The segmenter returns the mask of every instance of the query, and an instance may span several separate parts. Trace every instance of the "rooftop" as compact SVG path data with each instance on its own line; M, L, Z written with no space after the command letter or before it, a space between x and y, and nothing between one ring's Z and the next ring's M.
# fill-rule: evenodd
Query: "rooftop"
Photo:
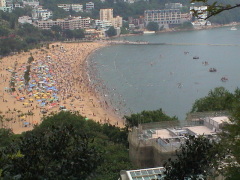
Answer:
M193 126L191 127L187 127L188 131L189 130L196 135L212 135L217 133L213 131L205 126Z
M128 171L123 170L120 172L121 180L149 180L156 179L160 180L163 175L163 172L166 170L162 167L157 167L155 168L142 169L134 170L126 170Z

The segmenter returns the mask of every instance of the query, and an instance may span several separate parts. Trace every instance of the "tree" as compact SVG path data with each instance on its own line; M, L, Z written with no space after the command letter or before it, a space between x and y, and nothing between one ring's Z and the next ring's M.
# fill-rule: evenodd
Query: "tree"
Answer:
M13 135L14 135L11 129L7 129L1 128L0 131L0 147L5 147L11 143L13 139Z
M223 167L225 171L224 172L224 177L226 177L226 180L235 180L240 179L240 168L239 170L240 162L240 148L239 150L240 144L240 103L238 103L237 105L236 103L234 110L232 111L232 115L230 119L231 123L226 124L223 128L224 131L220 134L221 140L221 150L227 152L227 159L225 159L225 167Z
M232 4L231 3L225 4L219 1L210 2L210 0L191 0L191 3L200 2L204 4L202 5L208 6L208 7L206 11L208 12L208 16L204 19L207 19L218 14L223 12L224 11L230 10L235 8L240 7L240 3ZM198 16L202 13L195 10L192 10L194 14L194 15L198 17Z
M138 126L138 124L145 123L153 122L170 121L178 120L178 118L174 116L175 117L171 117L165 114L162 110L163 109L158 109L160 110L148 111L143 111L140 113L135 114L131 114L131 116L125 116L127 126L130 127Z
M209 176L213 176L215 167L217 166L217 161L221 158L221 154L218 148L216 143L208 138L206 138L202 136L197 137L191 136L189 136L185 143L181 145L179 149L176 153L177 160L176 158L175 160L169 159L169 160L164 166L166 170L165 175L166 175L165 180L183 180L186 178L190 178L195 179L200 175L204 176L205 177Z
M117 33L114 27L112 25L106 32L107 36L111 37L117 35Z
M208 96L196 100L192 108L191 112L197 112L212 111L231 110L232 110L234 101L235 101L234 95L228 91L223 87L218 87L213 90L211 90L208 94Z
M77 30L73 30L73 36L78 39L84 38L85 37L84 32L82 29L75 29Z
M1 154L8 154L8 159L1 169L3 169L2 176L3 178L14 177L18 177L22 179L85 179L97 168L101 161L101 154L96 148L92 146L93 142L93 139L88 137L83 133L82 134L76 133L76 129L70 125L68 126L53 126L48 128L41 132L37 133L33 131L25 133L23 137L21 138L19 143L13 144L4 150ZM11 155L17 154L19 151L23 157L15 158L11 158Z
M146 28L150 31L158 31L159 30L159 26L157 22L150 22L148 23Z

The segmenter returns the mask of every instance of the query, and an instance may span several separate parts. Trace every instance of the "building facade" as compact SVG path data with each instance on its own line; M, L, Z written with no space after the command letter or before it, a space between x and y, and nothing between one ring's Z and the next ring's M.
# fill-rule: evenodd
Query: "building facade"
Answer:
M178 9L166 9L164 10L146 10L144 11L144 15L145 27L147 26L149 22L154 22L158 23L159 27L163 26L165 28L169 28L170 25L174 25L182 23L181 22L181 11Z

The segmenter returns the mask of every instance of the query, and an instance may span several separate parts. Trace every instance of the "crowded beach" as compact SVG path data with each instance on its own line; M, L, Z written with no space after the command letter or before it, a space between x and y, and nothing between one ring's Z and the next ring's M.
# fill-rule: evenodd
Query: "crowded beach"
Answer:
M100 123L107 123L118 126L123 127L124 125L123 119L118 115L114 109L98 91L95 87L102 84L91 84L87 68L87 57L94 51L106 45L97 43L54 43L42 48L5 57L0 60L0 74L1 78L0 83L0 103L1 101L0 116L4 118L0 123L0 128L11 128L14 133L19 133L33 129L34 125L39 125L46 116L63 111L76 111L83 116L86 120L91 119Z

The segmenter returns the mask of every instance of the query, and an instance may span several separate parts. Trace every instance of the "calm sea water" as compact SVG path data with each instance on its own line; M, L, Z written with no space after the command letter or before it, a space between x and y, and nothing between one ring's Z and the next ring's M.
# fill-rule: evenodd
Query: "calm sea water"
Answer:
M125 114L141 112L143 110L154 110L162 108L165 113L171 116L175 115L182 120L186 118L186 113L190 111L193 104L196 99L206 96L210 90L216 87L222 86L232 92L239 86L240 80L240 27L235 31L231 31L229 27L223 28L185 32L176 32L153 35L144 35L120 38L131 41L145 41L163 43L190 43L183 45L116 45L104 48L94 53L90 58L92 62L98 70L98 76L102 79L108 90L104 92L105 96L111 99L111 102ZM217 72L213 73L209 72L210 67L216 68ZM223 82L219 79L224 76L230 80ZM199 60L194 60L192 56L199 56ZM202 65L206 61L209 65ZM190 52L186 55L184 52Z

